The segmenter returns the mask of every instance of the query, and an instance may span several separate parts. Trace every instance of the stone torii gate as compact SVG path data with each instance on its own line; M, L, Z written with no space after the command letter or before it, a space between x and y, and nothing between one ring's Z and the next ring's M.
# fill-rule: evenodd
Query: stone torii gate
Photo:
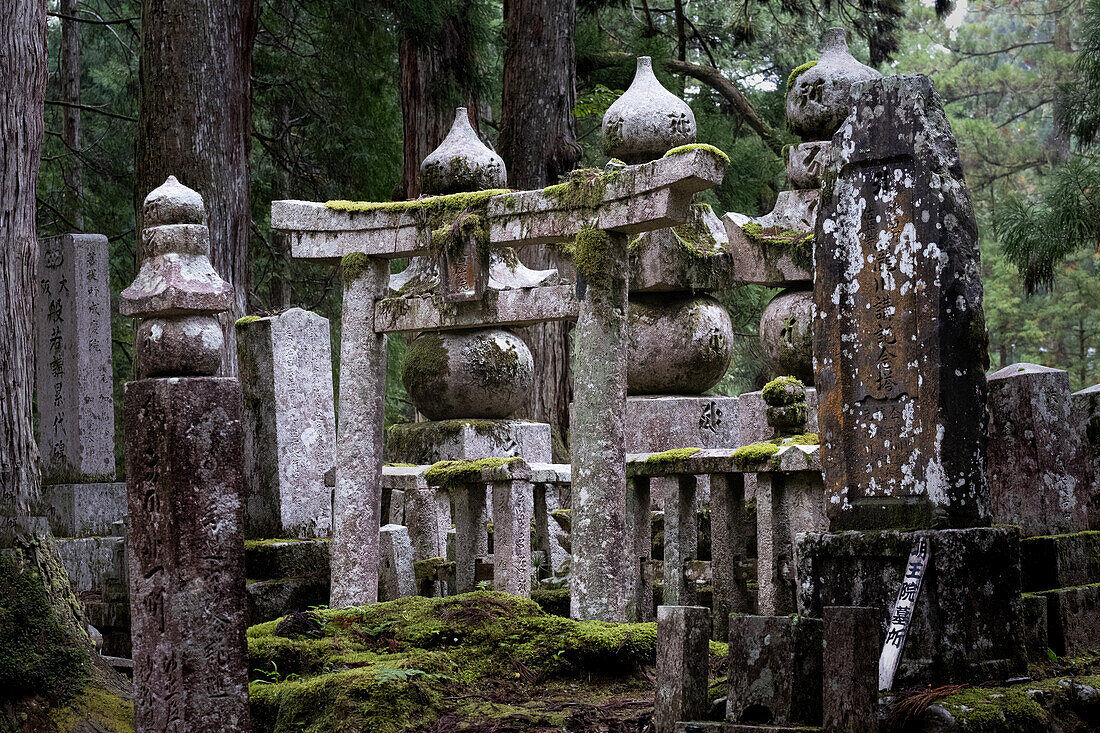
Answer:
M630 590L636 569L629 567L623 427L626 391L626 345L629 238L639 233L682 224L690 219L693 194L721 183L727 160L708 146L684 146L651 163L630 166L614 161L603 170L577 172L567 182L532 192L484 191L437 196L406 202L380 203L273 201L271 227L290 235L292 257L342 265L344 287L333 546L331 606L338 607L376 602L387 333L520 325L555 320L577 320L574 411L572 417L573 545L572 616L621 622L635 616ZM502 248L572 242L567 247L577 264L577 283L487 289L488 269ZM389 259L433 257L442 272L442 289L424 294L389 297Z

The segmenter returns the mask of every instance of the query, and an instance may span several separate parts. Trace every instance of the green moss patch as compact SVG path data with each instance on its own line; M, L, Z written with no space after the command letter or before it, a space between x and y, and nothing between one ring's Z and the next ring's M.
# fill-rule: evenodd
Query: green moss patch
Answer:
M817 59L803 64L793 69L789 75L787 81L787 89L789 90L793 85L799 76L818 64Z
M787 229L777 226L765 227L757 222L750 221L741 226L742 231L750 241L760 245L780 246L787 251L795 265L803 269L813 269L813 234Z
M448 728L456 731L491 720L503 730L569 729L588 730L601 727L596 719L586 727L572 717L580 705L593 714L592 705L614 707L617 701L652 699L653 687L643 670L656 662L656 625L582 622L547 614L532 600L491 592L478 592L446 598L413 597L358 608L320 611L323 632L319 638L274 636L276 622L254 626L248 631L253 725L256 732L366 730L382 733ZM652 715L651 708L639 711L634 714Z
M786 406L806 401L805 385L799 379L788 376L782 376L768 382L762 389L762 398L766 404L772 406Z
M701 450L698 446L679 449L673 449L658 453L653 454L646 458L645 463L652 465L666 465L680 461L688 458Z
M490 189L476 192L468 192L429 197L408 201L382 202L366 202L342 200L330 200L325 203L325 207L334 210L349 213L383 212L400 213L417 211L434 212L450 211L456 213L466 209L486 204L492 196L509 193L510 189Z
M740 447L731 454L733 459L741 468L755 466L774 457L779 452L780 448L795 445L819 445L819 435L815 433L807 433L782 438L777 440L759 442Z
M261 320L261 316L250 315L239 318L235 322L235 326L239 327L246 326L257 321Z
M461 485L480 481L483 470L497 468L523 459L518 457L491 457L481 459L465 461L440 461L432 465L424 474L425 479L429 485L438 486L448 489Z
M449 353L440 335L432 332L421 334L408 344L402 371L402 382L406 392L420 400L430 403L440 400L447 390L446 377L450 374L449 363Z
M693 151L700 151L709 153L721 161L725 165L729 165L730 161L728 155L718 148L712 145L706 144L696 143L676 147L669 150L665 153L663 157L669 157Z

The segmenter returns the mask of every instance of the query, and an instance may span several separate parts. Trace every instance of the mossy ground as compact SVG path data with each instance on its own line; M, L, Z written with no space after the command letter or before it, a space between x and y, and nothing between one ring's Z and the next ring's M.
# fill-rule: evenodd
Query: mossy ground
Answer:
M254 731L373 731L377 733L424 730L594 730L614 720L621 730L641 730L652 714L652 668L656 659L656 625L579 622L545 613L534 601L496 592L479 592L444 598L412 597L365 607L317 612L324 631L316 638L275 636L276 621L252 627L248 634ZM729 650L724 645L712 644L712 662L720 666Z
M1086 688L1100 691L1100 676L1086 676L1049 678L1003 687L977 687L965 689L935 703L949 712L956 722L958 730L967 733L1032 733L1036 731L1092 731L1100 729L1100 695L1082 691Z

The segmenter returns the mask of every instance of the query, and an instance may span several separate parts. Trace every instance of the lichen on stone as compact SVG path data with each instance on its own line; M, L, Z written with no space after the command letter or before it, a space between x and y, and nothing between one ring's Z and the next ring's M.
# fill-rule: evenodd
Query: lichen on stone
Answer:
M767 383L762 390L762 398L767 405L774 406L785 406L806 401L805 385L801 380L790 376L780 376Z
M618 170L603 170L595 168L573 170L568 173L564 182L543 188L544 196L554 201L564 208L587 210L596 210L603 202L605 193L609 184L619 178L623 173Z
M482 471L489 469L498 468L507 464L523 460L519 457L491 457L481 459L461 461L439 461L432 465L424 474L425 479L429 485L437 486L449 490L457 486L481 481Z
M402 373L402 382L406 392L428 400L440 397L447 388L444 378L450 373L449 362L449 353L441 337L436 333L428 332L420 335L407 346Z
M342 278L345 285L350 283L359 278L370 267L370 257L364 253L360 252L353 252L345 255L341 260L341 268Z
M723 151L715 146L703 143L694 143L672 148L665 153L663 157L669 157L693 151L698 151L710 153L721 161L724 165L728 165L730 162L728 155Z
M251 315L247 315L236 320L234 325L238 327L247 326L247 325L261 320L261 316Z
M796 445L819 445L819 435L815 433L805 433L772 440L755 443L740 447L733 452L731 458L741 467L757 465L776 456L781 448Z

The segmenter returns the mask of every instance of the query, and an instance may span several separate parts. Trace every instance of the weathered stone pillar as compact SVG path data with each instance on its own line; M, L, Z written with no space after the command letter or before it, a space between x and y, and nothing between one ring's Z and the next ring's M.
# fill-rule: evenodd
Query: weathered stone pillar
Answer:
M389 261L356 253L343 257L343 302L341 320L341 352L336 477L333 513L333 536L331 556L332 579L329 606L336 608L377 602L384 408L387 336L374 332L374 302L385 294L389 275Z
M702 720L706 717L709 667L709 643L711 632L711 614L709 608L693 606L672 606L660 605L657 610L657 678L654 711L655 732L660 733L672 733L678 721Z
M112 481L115 473L114 412L111 352L112 346L107 237L96 234L67 234L42 241L39 268L39 312L37 318L37 348L38 432L44 484L81 484Z
M715 638L720 641L725 641L728 635L728 618L731 613L749 613L752 609L752 597L747 588L743 567L746 549L746 531L744 515L745 487L745 473L730 474L712 474L710 478L711 494L711 533L714 623Z
M824 607L823 620L824 645L823 664L822 719L823 733L859 733L878 730L878 656L881 650L879 614L876 608L865 607Z
M627 564L630 575L630 603L634 610L634 621L653 621L654 579L650 569L652 557L651 480L649 477L632 477L629 482L627 498L627 541L629 545Z
M793 615L777 617L755 616L732 616L729 620L729 643L730 657L726 720L735 723L769 723L776 726L817 725L821 721L822 620Z
M628 235L586 228L577 237L579 316L575 332L574 403L571 424L572 475L572 545L571 616L578 619L625 621L635 612L628 597L631 584L627 557L625 453L623 427L625 414Z
M478 558L488 554L487 524L488 518L488 510L486 498L486 485L479 483L468 483L455 486L452 490L454 505L455 543L455 559L456 565L455 578L457 593L473 592L476 588L476 563Z
M244 395L245 456L248 491L245 503L245 535L256 538L289 537L327 537L331 529L331 491L324 478L334 466L336 442L329 319L297 307L276 316L240 318L236 323L239 371Z
M1100 529L1100 385L1096 385L1073 393L1072 398L1075 419L1082 438L1085 457L1086 476L1088 481L1089 503L1089 522L1092 529Z
M522 480L493 482L492 490L494 542L493 547L494 577L493 589L530 598L532 565L531 558L531 530L534 512L533 501L533 487L530 482Z
M246 621L242 494L241 388L237 379L212 377L219 367L222 332L213 314L229 309L232 290L211 267L204 206L199 195L171 178L147 197L143 210L145 259L134 282L120 297L120 313L141 319L136 332L137 373L145 378L126 384L124 404L129 519L128 550L134 665L135 730L140 731L250 731L247 682Z
M413 551L408 529L402 525L388 524L380 528L379 597L379 601L388 601L403 597L417 595L417 587L414 570Z
M1088 493L1081 434L1073 422L1068 373L1064 371L1027 363L1008 365L989 376L989 428L988 467L993 524L1017 524L1025 536L1069 533L1088 529Z
M985 476L987 355L976 225L952 131L929 77L900 74L853 85L851 113L833 138L834 162L825 182L815 238L815 355L824 474L832 529L987 526L990 522L989 491Z
M691 475L678 475L670 488L675 489L669 492L665 499L664 520L665 538L663 564L663 602L668 605L685 605L694 603L696 595L694 584L687 581L684 572L686 563L697 559L698 541L695 506L697 479Z

